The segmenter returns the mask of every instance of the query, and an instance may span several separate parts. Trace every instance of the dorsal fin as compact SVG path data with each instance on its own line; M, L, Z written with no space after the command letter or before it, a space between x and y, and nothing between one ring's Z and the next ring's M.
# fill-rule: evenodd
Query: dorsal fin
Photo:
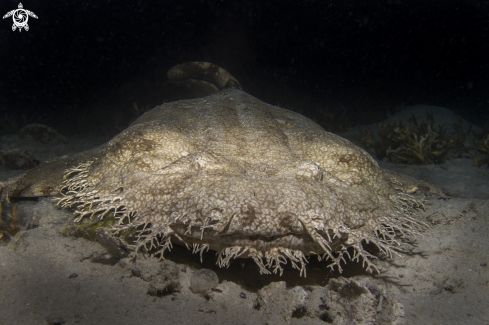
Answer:
M177 85L189 88L195 95L200 97L212 94L218 92L223 89L232 88L242 89L240 83L230 74L225 70L217 65L206 62L190 62L176 65L168 71L167 75L170 82Z

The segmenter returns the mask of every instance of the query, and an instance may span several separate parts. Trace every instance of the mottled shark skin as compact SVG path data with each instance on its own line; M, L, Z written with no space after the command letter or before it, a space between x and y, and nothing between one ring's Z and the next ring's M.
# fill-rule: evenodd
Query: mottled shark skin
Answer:
M368 153L350 142L323 129L313 121L297 113L264 103L241 90L238 82L220 67L207 63L190 63L174 67L169 74L171 80L184 79L193 74L198 83L215 83L218 92L203 98L177 101L161 105L143 115L125 130L104 145L73 157L68 157L39 167L19 178L3 183L3 199L14 196L58 195L58 204L74 211L76 222L90 217L100 221L108 214L119 219L115 230L139 229L135 250L148 250L161 257L175 242L186 245L198 254L208 249L218 251L218 264L223 268L235 257L249 257L255 261L261 273L282 273L282 265L290 261L305 277L307 256L314 255L331 260L329 267L342 270L341 261L346 262L345 255L362 262L368 272L379 271L371 261L374 257L363 248L364 243L372 243L389 258L400 251L398 237L416 235L426 227L416 219L416 210L422 206L407 193L418 182L381 169ZM213 82L220 78L227 82Z

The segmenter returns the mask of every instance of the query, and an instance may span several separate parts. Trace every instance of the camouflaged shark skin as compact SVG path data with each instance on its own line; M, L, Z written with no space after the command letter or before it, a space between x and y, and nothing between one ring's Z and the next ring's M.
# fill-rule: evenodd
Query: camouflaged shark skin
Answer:
M177 101L161 105L144 114L125 130L104 145L90 152L69 161L74 164L64 173L64 180L49 188L60 190L59 205L73 210L76 222L90 217L97 221L109 216L117 218L116 231L137 230L135 250L147 250L160 257L176 243L185 245L197 254L209 249L219 252L217 262L221 267L228 266L231 260L238 257L253 258L262 273L282 273L284 264L289 262L305 276L308 256L313 255L329 260L329 268L342 270L342 264L350 260L359 260L369 272L379 271L372 261L375 257L363 248L367 242L389 257L399 252L399 238L418 234L425 226L416 219L416 211L421 205L406 193L406 187L393 173L382 170L368 153L350 142L323 129L313 121L297 113L265 103L244 92L237 81L223 69L208 63L188 63L173 68L168 75L172 80L176 74L188 84L187 75L194 75L196 83L212 83L215 78L222 79L213 94L203 98Z

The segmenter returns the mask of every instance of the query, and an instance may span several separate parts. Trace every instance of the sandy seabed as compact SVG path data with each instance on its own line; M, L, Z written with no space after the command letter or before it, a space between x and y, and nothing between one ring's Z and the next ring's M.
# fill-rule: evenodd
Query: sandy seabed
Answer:
M458 158L441 165L406 166L384 161L378 162L381 166L446 188L452 196L448 197L419 193L417 198L425 200L425 209L418 217L431 226L424 236L415 242L412 253L390 261L380 260L381 275L369 275L357 263L349 263L342 275L327 269L327 262L317 262L315 257L310 258L306 278L300 278L297 270L286 268L283 275L260 275L254 263L248 260L234 260L229 269L218 269L214 252L205 253L203 263L183 247L175 247L164 262L149 258L143 254L136 255L120 250L116 244L99 233L95 241L63 235L63 231L72 221L71 212L59 208L49 199L17 202L17 213L28 225L7 244L0 245L0 324L289 324L489 324L489 168L474 168L474 161L468 158ZM42 161L64 154L70 154L88 149L107 140L95 137L82 139L72 138L66 143L40 145L31 139L11 135L2 137L0 150L25 149ZM413 114L421 122L426 111L433 111L436 121L450 126L459 118L445 108L417 105L392 116L389 120L405 120ZM205 290L206 279L199 269L211 269L220 280L212 289ZM18 172L1 169L0 180L15 176ZM355 142L357 128L341 135ZM196 290L196 283L204 284L204 289Z

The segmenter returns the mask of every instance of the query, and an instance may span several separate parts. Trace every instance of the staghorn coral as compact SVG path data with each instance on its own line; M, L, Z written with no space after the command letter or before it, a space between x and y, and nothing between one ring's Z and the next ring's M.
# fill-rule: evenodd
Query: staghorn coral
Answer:
M442 163L446 161L448 150L454 146L452 140L444 140L445 129L441 125L437 133L430 128L426 128L427 124L423 123L418 129L414 124L404 125L400 122L392 129L392 140L400 145L394 150L388 149L387 154L393 161L397 161L409 164L419 163L424 164Z
M365 148L373 149L378 159L388 158L395 162L410 164L439 164L443 163L452 156L460 156L468 153L470 145L467 137L472 130L464 131L462 119L451 127L455 130L450 137L447 134L447 129L445 125L440 124L435 127L434 115L430 112L426 112L429 123L418 123L414 115L410 119L407 124L400 121L390 121L378 124L378 136L379 140L375 140L370 129L360 129L360 134L356 136Z
M115 220L112 231L134 234L131 249L148 251L161 258L175 243L184 245L200 254L209 249L217 251L219 266L226 267L235 257L253 258L261 274L282 273L282 265L289 262L305 276L308 255L314 255L331 261L328 267L342 271L342 266L348 259L361 262L367 271L374 272L379 268L371 261L377 257L364 247L369 244L388 257L400 254L403 240L419 234L426 226L416 218L416 210L423 206L404 191L406 187L416 182L380 168L368 153L344 139L325 131L314 122L296 113L266 104L242 91L237 81L220 67L207 63L189 63L172 68L169 73L170 78L176 77L189 87L188 75L200 83L213 82L221 91L207 97L164 104L144 114L129 127L103 146L81 154L49 163L5 184L3 199L15 196L58 195L58 205L74 210L75 221L93 220L88 227L107 226Z
M477 167L482 167L483 164L489 164L489 122L484 125L484 130L480 133L472 132L476 138L474 141L474 145L478 152L476 153L472 153L471 156L474 160Z
M483 136L482 139L478 140L475 141L476 147L480 152L487 154L489 154L489 134L487 134Z

